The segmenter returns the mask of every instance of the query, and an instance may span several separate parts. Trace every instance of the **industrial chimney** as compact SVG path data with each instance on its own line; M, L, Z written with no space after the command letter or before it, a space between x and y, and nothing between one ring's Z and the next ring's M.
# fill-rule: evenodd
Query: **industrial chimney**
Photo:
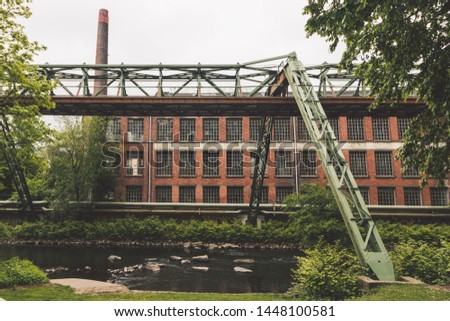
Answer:
M108 28L109 22L108 11L105 9L100 9L99 12L98 27L97 36L96 53L96 57L95 64L108 64ZM107 95L107 91L106 87L107 83L107 78L103 79L96 79L94 82L94 95ZM97 76L101 76L106 73L103 71L96 71L95 74Z

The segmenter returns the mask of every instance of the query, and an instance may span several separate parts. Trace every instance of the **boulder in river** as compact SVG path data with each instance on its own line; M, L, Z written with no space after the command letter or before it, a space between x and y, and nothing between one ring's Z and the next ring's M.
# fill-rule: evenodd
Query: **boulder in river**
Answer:
M180 263L183 265L190 264L191 264L191 261L187 259L183 260L182 259Z
M203 267L193 266L192 269L197 271L206 272L210 269L207 267Z
M239 264L251 264L255 263L255 260L253 259L243 258L245 259L236 259L232 262Z
M170 260L175 261L181 261L183 258L179 256L170 256Z
M110 255L108 258L108 261L113 262L121 261L122 258L119 256L114 255Z
M193 262L194 261L203 262L208 262L209 260L209 259L208 255L203 255L199 256L196 256L192 257Z
M234 266L234 271L238 273L253 273L253 271L249 269L237 266L235 268Z
M160 270L160 266L156 264L148 264L144 267L148 270L152 272L159 272Z

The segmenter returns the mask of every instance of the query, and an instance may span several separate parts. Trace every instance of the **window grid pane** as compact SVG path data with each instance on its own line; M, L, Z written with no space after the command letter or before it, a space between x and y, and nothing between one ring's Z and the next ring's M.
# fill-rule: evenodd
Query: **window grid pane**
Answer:
M243 174L243 156L241 152L227 152L227 176L242 176Z
M393 175L393 167L392 163L391 152L387 151L376 151L375 154L376 176L381 177L392 177Z
M203 176L207 176L209 177L216 176L214 177L219 176L219 167L220 163L219 156L219 152L209 152L205 151L207 152L203 152Z
M156 156L156 176L171 176L172 174L172 151L157 151Z
M195 203L195 186L180 186L179 189L179 202L182 203Z
M142 202L142 186L126 186L126 202Z
M172 131L173 129L173 125L172 127L173 122L171 118L158 118L157 121L157 127L158 125L157 132L157 140L160 141L172 141L173 139L173 135Z
M378 197L378 205L395 205L395 188L393 187L378 187L377 191Z
M364 141L365 139L364 123L364 119L362 117L358 117L354 118L355 117L350 117L347 119L348 125L348 140L357 141Z
M350 165L350 169L354 177L367 177L367 173L366 152L360 151L350 151L349 154Z
M128 121L128 141L131 142L142 142L143 140L144 125L144 121L143 119L139 119L129 118Z
M339 124L339 117L329 117L329 122L332 128L336 138L339 142L340 139Z
M267 204L269 203L268 198L268 188L269 187L265 186L263 187L262 187L261 191L260 204Z
M288 117L276 117L274 120L274 141L290 141L292 140L291 135L291 119Z
M186 119L184 118L180 118L180 142L194 142L196 139L196 128L195 124L196 120L190 118Z
M420 188L412 187L404 187L404 204L407 205L414 206L418 206L422 205L421 192Z
M302 117L298 117L297 120L297 124L298 132L297 136L299 141L311 141L311 139L309 133L305 124Z
M302 177L306 177L317 176L317 166L316 151L312 150L307 150L309 151L301 151L300 154L300 176Z
M107 133L107 139L110 141L120 141L121 139L121 119L119 118L114 118L108 122Z
M157 186L155 187L156 197L156 202L172 203L172 186Z
M218 186L203 186L203 203L220 203L220 187Z
M289 186L285 187L276 187L276 203L279 204L283 204L284 202L285 197L292 194L293 192L293 187Z
M243 187L228 187L227 190L227 203L234 204L239 204L244 203L243 192Z
M277 151L275 152L276 172L276 176L292 176L293 163L292 160L292 152L290 151Z
M204 118L203 121L203 141L218 141L219 139L219 120L216 118Z
M240 118L227 118L226 121L226 140L229 141L242 141L242 119Z
M126 165L126 175L129 176L139 176L143 175L144 165L144 156L142 151L134 150L128 150L126 156L127 156Z
M253 141L258 141L259 137L259 132L261 124L261 118L250 118L250 140Z
M418 169L416 168L418 167L404 167L402 163L402 176L405 177L411 177L415 178L420 177L420 174Z
M430 189L431 201L431 205L434 206L446 206L449 204L448 197L448 189L444 187L431 187Z
M196 174L195 170L196 170L195 152L193 151L180 151L179 166L179 175L182 176L195 176Z
M368 205L370 204L369 187L361 187L360 185L359 190L363 198L366 205Z
M403 140L404 134L408 128L410 123L412 119L412 117L398 117L397 120L398 131L399 139L402 140Z
M373 139L377 141L390 141L389 118L385 117L373 117L372 119L373 135Z

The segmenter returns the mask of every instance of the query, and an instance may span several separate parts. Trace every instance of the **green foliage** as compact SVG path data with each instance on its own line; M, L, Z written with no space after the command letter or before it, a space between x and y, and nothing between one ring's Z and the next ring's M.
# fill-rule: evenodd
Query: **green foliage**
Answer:
M425 242L416 242L411 241L398 244L391 255L397 275L411 276L419 279L426 283L433 284L450 284L450 242L433 243L429 244Z
M37 53L45 48L36 42L30 41L24 32L24 27L17 22L17 20L30 17L31 13L25 1L0 1L0 8L0 125L10 130L10 141L6 142L4 136L0 134L0 143L7 147L1 153L8 153L10 158L18 160L28 177L34 177L35 156L38 149L38 143L47 142L51 131L40 118L40 109L44 108L49 109L54 106L50 98L50 93L55 84L37 72L37 67L32 65L32 59ZM10 182L3 181L0 187L11 186ZM0 165L0 170L5 172L6 168ZM28 96L26 102L22 99L24 95ZM9 175L0 175L6 178L10 180Z
M95 117L89 118L67 117L63 119L63 130L55 134L55 140L48 148L48 152L50 164L48 179L50 185L52 206L55 208L62 218L67 217L71 213L76 214L78 208L71 205L71 201L96 201L103 200L108 190L114 186L114 182L116 175L113 170L102 167L102 161L105 158L102 152L104 143L106 139L106 132L108 121L108 117ZM54 215L56 219L58 215Z
M395 223L384 221L377 221L376 225L383 240L386 245L392 248L397 243L412 241L422 241L430 243L437 243L443 240L450 240L450 225L446 224L411 224Z
M300 241L302 245L309 246L314 245L321 238L330 243L340 240L344 244L349 244L350 240L346 229L332 193L323 186L319 184L303 184L300 188L300 194L292 194L285 199L285 203L289 211L295 210L296 212L290 216L290 223L298 232L301 236Z
M360 294L360 290L356 281L356 277L364 272L356 256L352 254L338 243L334 245L319 243L314 249L306 250L306 257L297 257L298 265L293 271L293 289L289 291L291 295L298 297L303 300L342 300L351 298Z
M1 222L0 223L0 239L6 239L11 237L11 235L12 235L10 226Z
M44 283L49 281L45 273L43 272L29 260L22 260L16 257L15 257L5 261L0 261L0 288L12 287L20 285L26 285L39 284Z
M449 2L445 0L419 1L373 0L346 0L342 1L324 0L313 0L304 9L304 13L310 16L306 25L306 31L309 36L316 34L325 38L331 43L330 48L333 52L340 41L345 42L345 51L341 60L342 67L352 71L364 80L375 100L373 107L377 107L383 100L392 99L395 103L409 96L416 96L427 104L427 109L414 120L406 134L404 144L399 154L405 165L409 167L416 166L425 175L421 183L425 184L428 178L446 179L450 169L450 81L449 76L450 46L450 26L448 22Z

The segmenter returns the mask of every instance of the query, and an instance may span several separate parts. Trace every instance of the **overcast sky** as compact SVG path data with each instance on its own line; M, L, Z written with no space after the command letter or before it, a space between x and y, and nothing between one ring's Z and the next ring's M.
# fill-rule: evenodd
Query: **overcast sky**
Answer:
M24 22L29 38L47 46L47 51L42 53L35 59L35 63L62 63L66 64L95 63L95 47L99 9L104 8L109 11L109 63L141 64L164 63L231 63L242 62L286 54L295 50L304 64L318 64L324 62L338 62L342 49L333 54L329 53L328 46L323 39L316 37L307 39L304 30L306 18L301 12L307 0L226 0L222 1L202 0L56 0L34 0L31 6L33 16Z

